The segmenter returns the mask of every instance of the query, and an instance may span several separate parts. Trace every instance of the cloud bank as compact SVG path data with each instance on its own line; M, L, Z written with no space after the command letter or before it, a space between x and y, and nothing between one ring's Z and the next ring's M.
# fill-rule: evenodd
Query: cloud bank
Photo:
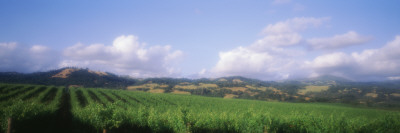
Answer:
M332 36L334 37L320 38L316 38L308 39L307 41L313 49L336 49L350 46L355 45L359 45L367 42L371 40L372 38L370 37L362 36L357 33L358 32L352 31L347 31L349 32L343 34Z
M227 75L240 75L268 80L279 80L298 77L306 77L309 70L305 69L304 59L301 57L305 55L305 51L290 48L290 46L298 45L304 40L300 32L301 32L310 28L316 28L320 26L331 19L328 17L319 18L305 17L295 18L268 25L262 32L265 36L261 39L250 45L245 47L239 47L227 52L219 52L219 60L215 67L211 69L213 73L218 76Z
M8 43L0 43L0 70L3 71L8 71L27 72L42 71L51 69L56 67L57 63L59 60L59 55L55 52L45 46L37 45L33 45L35 46L28 47L21 45L18 44L14 42L10 42Z
M173 51L171 50L171 46L168 45L162 46L157 45L155 46L146 47L146 44L138 42L138 37L132 35L124 36L125 35L118 37L113 41L112 45L97 44L85 45L79 43L70 47L66 48L63 53L65 58L60 64L60 66L78 66L98 69L101 70L115 72L120 74L124 74L133 76L138 77L151 77L170 76L179 72L173 67L172 67L177 60L183 55L182 51L177 50Z
M239 75L267 80L278 80L302 78L313 77L323 75L333 75L356 80L392 80L400 77L400 61L400 36L396 36L394 40L389 42L380 48L362 50L362 52L341 52L340 49L351 46L360 45L367 43L372 39L372 37L361 35L354 31L349 31L343 34L334 35L331 37L306 39L302 37L301 32L311 28L317 28L329 21L329 17L320 18L307 17L295 18L268 25L263 31L265 36L251 45L238 47L229 51L219 52L219 60L216 64L210 71L210 75L219 76L224 76ZM310 51L315 53L321 51L326 51L311 58L305 58ZM311 47L314 51L306 50Z
M167 45L163 46L158 45L154 46L148 46L144 43L140 43L135 35L123 35L116 38L111 45L95 44L86 45L79 43L64 49L61 53L57 53L46 47L45 46L35 45L29 48L24 47L12 42L10 43L1 43L0 46L1 51L0 52L0 71L9 71L30 72L47 70L70 66L85 67L93 69L117 73L117 74L128 75L136 77L149 77L172 76L179 74L179 70L175 66L182 56L183 52L179 50L172 50L171 46Z
M400 76L400 58L400 36L398 34L394 40L389 42L380 48L363 50L362 52L353 52L349 54L341 52L332 53L323 55L317 57L311 61L307 61L306 64L317 74L329 74L341 76L356 79L379 80L386 79L393 80Z

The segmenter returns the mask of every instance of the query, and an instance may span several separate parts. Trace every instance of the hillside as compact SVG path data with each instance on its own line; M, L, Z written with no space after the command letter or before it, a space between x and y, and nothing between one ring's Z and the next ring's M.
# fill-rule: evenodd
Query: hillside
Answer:
M168 93L192 95L197 95L213 97L248 99L267 101L306 102L318 102L345 103L355 105L378 107L400 107L400 82L396 81L386 82L356 82L341 78L327 75L315 78L298 80L292 80L279 82L271 81L265 81L237 76L227 77L223 77L212 79L203 78L199 79L171 78L157 78L137 79L119 76L111 73L94 71L86 69L74 68L65 68L46 72L40 72L28 74L24 74L12 72L6 72L0 73L0 82L5 83L17 83L79 87L100 88L123 89L134 91L141 91L153 93Z
M0 82L7 83L17 83L34 84L47 85L68 86L94 87L111 88L118 88L123 89L129 84L133 84L137 82L137 80L129 78L121 77L111 73L93 71L88 69L74 68L61 68L63 69L54 70L46 72L39 72L26 74L13 72L4 72L0 73Z
M192 95L200 95L204 96L230 98L249 99L267 101L305 102L318 102L341 103L373 107L400 107L400 82L357 82L345 81L325 80L321 81L317 80L287 81L281 82L263 81L241 77L223 77L225 78L209 79L200 79L194 80L182 79L164 78L146 79L139 82L134 85L128 86L127 90L150 92L151 93L170 93Z

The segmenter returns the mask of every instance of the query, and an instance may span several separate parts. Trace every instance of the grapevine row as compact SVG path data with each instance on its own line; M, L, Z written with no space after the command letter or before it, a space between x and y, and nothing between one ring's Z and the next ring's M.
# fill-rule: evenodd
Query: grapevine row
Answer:
M215 98L196 96L169 94L157 94L119 90L88 88L69 88L50 86L7 84L0 84L0 122L3 133L10 129L8 122L12 119L13 132L30 132L34 126L43 127L56 127L50 130L44 130L39 132L135 132L396 132L400 131L400 112L392 111L346 107L337 105L297 103L287 103ZM32 125L31 128L22 128L22 125ZM44 123L48 125L39 125L36 123ZM74 125L72 126L57 126L59 125Z
M30 127L25 124L37 125L33 123L25 123L28 121L35 121L36 119L40 119L51 114L55 113L59 106L59 102L61 98L61 88L54 87L48 86L26 85L0 84L1 88L0 100L0 119L1 127L2 131L13 132L13 131L22 132L28 131L21 127ZM14 129L10 126L11 122ZM25 128L26 129L30 128Z
M280 103L243 100L231 100L215 98L208 98L193 96L166 94L154 94L139 92L130 92L114 90L75 88L73 92L83 92L85 98L89 101L87 106L83 107L79 106L74 106L75 110L73 112L75 118L91 126L98 131L118 130L122 128L131 127L131 130L147 130L153 132L364 132L399 131L400 122L398 120L400 116L398 112L386 112L382 114L375 110L364 111L363 109L338 107L327 105ZM390 120L390 128L383 128ZM81 101L76 97L72 97L78 103ZM376 116L371 119L371 115Z

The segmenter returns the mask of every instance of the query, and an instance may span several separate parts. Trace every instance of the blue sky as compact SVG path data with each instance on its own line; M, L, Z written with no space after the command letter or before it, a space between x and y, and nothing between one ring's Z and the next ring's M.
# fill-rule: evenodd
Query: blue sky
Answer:
M0 1L0 71L11 71L26 72L43 71L68 66L88 67L92 69L137 77L187 77L192 78L230 76L237 75L268 80L278 80L294 78L303 78L329 74L356 80L375 80L400 79L400 57L400 49L399 38L400 32L399 1L365 1L361 0L343 1L320 1L316 0L302 1L287 0L253 1L185 1L181 0L165 1L154 1Z

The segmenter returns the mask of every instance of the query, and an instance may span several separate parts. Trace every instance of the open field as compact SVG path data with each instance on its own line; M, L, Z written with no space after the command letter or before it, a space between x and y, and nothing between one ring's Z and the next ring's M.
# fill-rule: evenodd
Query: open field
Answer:
M365 108L355 108L338 104L273 102L233 99L228 99L176 94L150 93L134 91L87 88L70 88L66 89L62 87L7 84L0 84L0 100L1 124L2 132L7 131L7 119L12 118L14 132L34 131L47 132L132 132L246 132L396 132L400 131L400 112ZM23 127L33 123L37 123L33 126Z
M299 90L299 91L298 93L303 95L307 93L308 92L318 92L325 91L329 89L329 86L317 86L309 85L311 86L306 86L305 89L303 89Z

